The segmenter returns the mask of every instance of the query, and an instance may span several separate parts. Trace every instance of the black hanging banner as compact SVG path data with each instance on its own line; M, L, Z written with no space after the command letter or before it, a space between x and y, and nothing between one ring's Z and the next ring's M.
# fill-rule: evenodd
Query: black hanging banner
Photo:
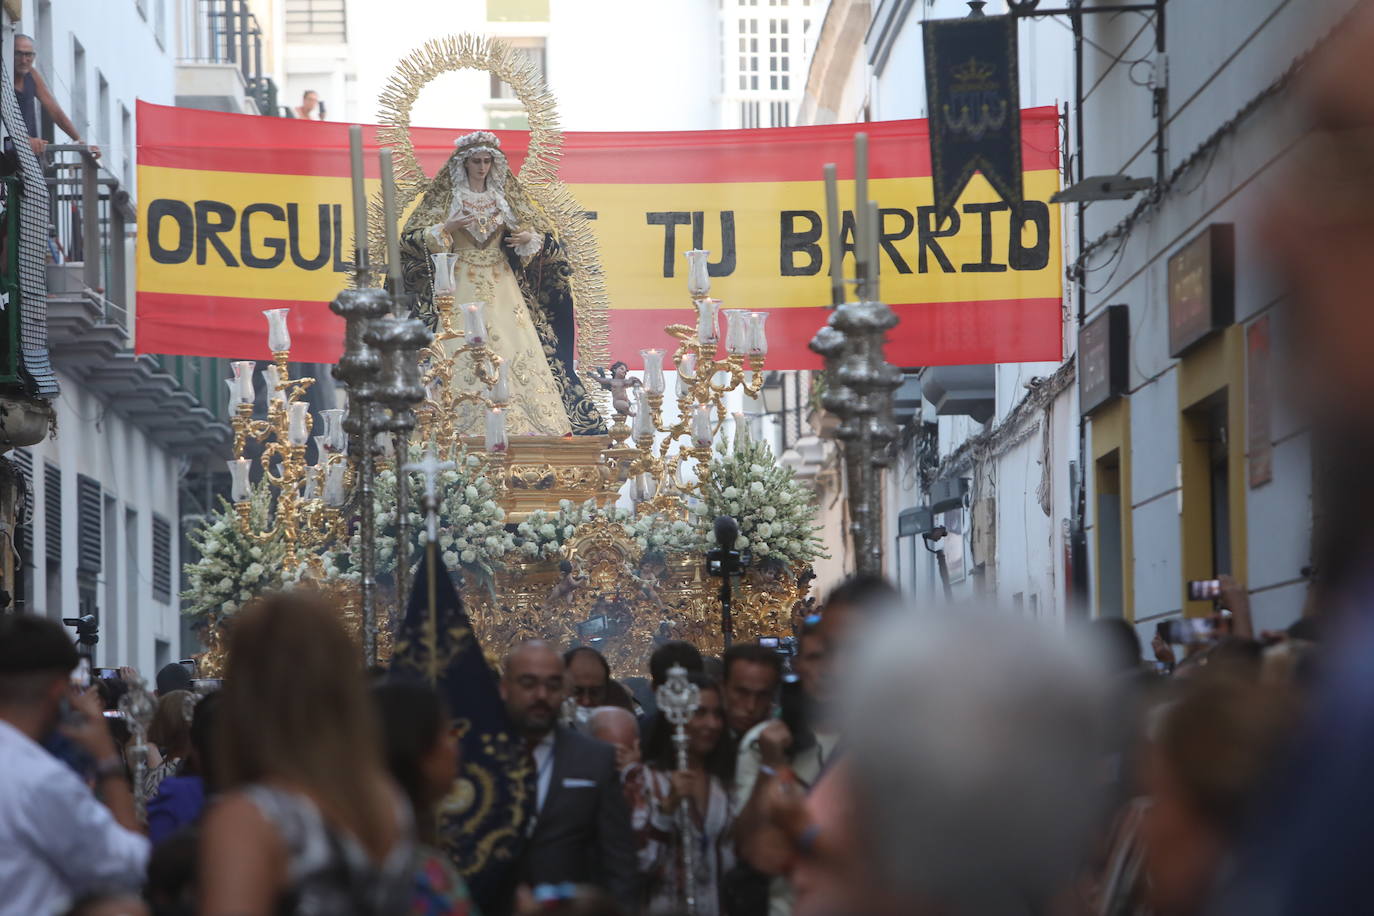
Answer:
M923 24L931 164L935 204L939 218L951 212L973 173L979 170L1007 204L1018 208L1022 201L1022 161L1017 36L1017 19L1011 16L979 17L927 21Z

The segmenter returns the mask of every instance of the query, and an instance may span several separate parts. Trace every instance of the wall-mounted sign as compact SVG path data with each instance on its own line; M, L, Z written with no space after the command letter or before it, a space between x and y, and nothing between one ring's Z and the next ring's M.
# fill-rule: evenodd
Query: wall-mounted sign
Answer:
M1271 411L1272 400L1271 371L1270 317L1266 315L1247 327L1247 419L1249 483L1252 488L1271 481L1273 476L1272 463L1273 449Z
M1169 332L1170 355L1176 357L1214 332L1234 322L1234 227L1230 224L1212 224L1168 260Z
M1083 414L1088 414L1112 399L1126 392L1129 381L1129 310L1127 305L1112 305L1083 327L1079 335L1078 355L1080 398L1080 409Z

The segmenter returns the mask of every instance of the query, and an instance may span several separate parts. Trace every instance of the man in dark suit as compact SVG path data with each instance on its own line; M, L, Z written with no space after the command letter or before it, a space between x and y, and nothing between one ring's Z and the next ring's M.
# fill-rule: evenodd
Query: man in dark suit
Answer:
M525 855L524 880L531 885L566 882L599 885L631 912L638 910L636 846L615 760L613 746L558 726L558 715L566 690L563 659L546 643L535 641L522 644L507 657L501 682L501 695L515 730L525 737L537 777L537 813Z

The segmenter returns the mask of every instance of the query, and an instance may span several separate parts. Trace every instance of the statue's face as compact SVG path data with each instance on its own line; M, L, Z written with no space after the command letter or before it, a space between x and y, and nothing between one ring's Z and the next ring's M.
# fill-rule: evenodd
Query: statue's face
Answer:
M484 184L491 170L493 163L493 156L488 153L477 153L466 159L464 165L470 184Z

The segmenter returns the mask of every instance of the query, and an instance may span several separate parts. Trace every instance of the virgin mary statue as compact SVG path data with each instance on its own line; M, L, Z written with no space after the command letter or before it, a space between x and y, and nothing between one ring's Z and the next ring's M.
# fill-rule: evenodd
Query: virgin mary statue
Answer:
M485 130L459 137L453 154L432 181L402 231L404 287L419 296L423 315L434 323L432 254L450 252L456 256L454 303L482 302L490 346L509 368L511 397L506 425L510 434L552 436L604 433L604 423L573 368L574 316L570 278L572 270L548 218L511 173L497 136ZM461 435L482 435L484 418L478 406L465 403L454 421ZM464 390L483 390L468 360L458 360L453 385Z

